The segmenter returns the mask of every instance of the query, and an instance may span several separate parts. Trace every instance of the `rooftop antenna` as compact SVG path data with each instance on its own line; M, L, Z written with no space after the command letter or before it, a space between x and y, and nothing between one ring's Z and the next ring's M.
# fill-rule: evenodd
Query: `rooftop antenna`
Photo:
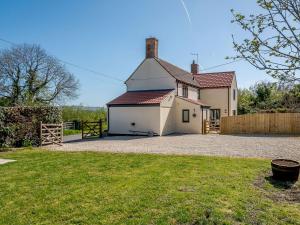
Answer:
M198 65L198 61L199 55L198 53L191 53L191 55L196 56L196 62Z

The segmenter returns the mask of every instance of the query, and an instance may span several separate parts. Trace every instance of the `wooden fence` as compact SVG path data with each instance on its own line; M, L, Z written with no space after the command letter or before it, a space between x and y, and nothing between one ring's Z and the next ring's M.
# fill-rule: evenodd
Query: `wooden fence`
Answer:
M75 128L75 122L64 122L63 125L64 125L64 129L67 130L74 130Z
M300 113L259 113L255 114L249 114L236 116L222 117L221 120L221 134L300 134Z
M41 146L45 145L52 144L62 145L63 139L63 124L43 124L41 121L40 126L40 142Z

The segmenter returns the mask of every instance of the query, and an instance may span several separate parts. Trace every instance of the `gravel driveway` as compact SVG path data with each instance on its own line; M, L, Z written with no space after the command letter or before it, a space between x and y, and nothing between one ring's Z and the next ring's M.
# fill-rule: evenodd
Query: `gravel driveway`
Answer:
M283 157L293 159L300 160L300 137L276 136L266 136L218 135L204 135L193 134L189 135L174 135L159 137L136 137L122 136L106 137L101 139L70 142L66 143L61 147L48 147L55 150L70 151L90 151L113 152L151 153L168 154L206 155L228 156L241 157L279 158Z

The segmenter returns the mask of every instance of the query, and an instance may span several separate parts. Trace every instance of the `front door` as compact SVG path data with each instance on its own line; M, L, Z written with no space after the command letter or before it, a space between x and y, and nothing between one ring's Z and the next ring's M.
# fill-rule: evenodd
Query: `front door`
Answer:
M210 130L213 131L219 131L220 129L220 109L210 109Z

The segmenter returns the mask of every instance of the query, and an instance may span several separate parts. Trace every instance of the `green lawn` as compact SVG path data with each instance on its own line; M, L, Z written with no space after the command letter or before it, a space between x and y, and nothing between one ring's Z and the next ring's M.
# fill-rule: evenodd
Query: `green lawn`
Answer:
M22 150L24 151L0 153L0 158L16 159L16 162L0 165L0 224L47 224L51 225L62 224L183 224L195 225L204 224L300 224L300 204L274 201L267 197L269 192L277 193L281 191L268 182L264 183L265 188L258 188L254 183L260 177L264 176L270 165L266 160L187 156L175 156L124 154L78 153L52 152L37 150Z
M71 130L73 129L68 130L64 129L63 132L64 136L72 135L81 134L82 131L80 130Z

